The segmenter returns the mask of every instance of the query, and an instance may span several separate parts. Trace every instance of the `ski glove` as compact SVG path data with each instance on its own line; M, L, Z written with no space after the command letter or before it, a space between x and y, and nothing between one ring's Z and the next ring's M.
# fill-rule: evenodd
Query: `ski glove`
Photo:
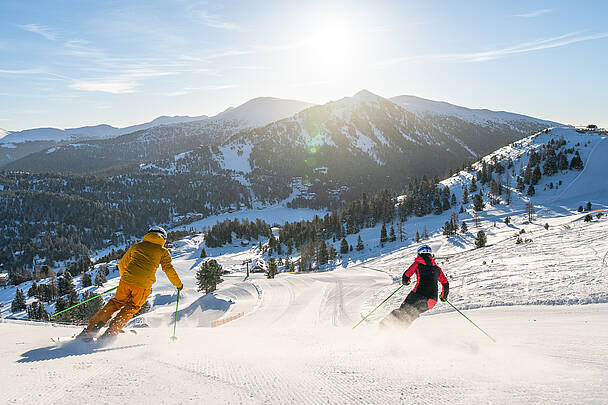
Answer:
M440 295L440 300L443 302L447 301L447 295L446 293L444 297L443 294L441 297Z
M404 274L402 277L402 284L405 285L409 285L410 283L410 278L408 277Z

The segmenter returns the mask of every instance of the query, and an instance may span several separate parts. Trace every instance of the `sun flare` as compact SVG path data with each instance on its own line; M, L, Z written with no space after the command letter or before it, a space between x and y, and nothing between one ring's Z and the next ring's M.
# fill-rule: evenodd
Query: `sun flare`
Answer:
M353 64L357 56L357 44L359 39L356 27L350 22L342 20L330 19L321 22L316 26L312 34L308 40L303 55L307 64L316 71L326 74L330 74L344 71L348 66Z

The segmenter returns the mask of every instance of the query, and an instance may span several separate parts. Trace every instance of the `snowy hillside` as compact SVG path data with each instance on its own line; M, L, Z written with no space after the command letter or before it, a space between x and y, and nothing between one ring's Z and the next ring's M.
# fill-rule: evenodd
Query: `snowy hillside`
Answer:
M43 393L50 402L80 403L94 395L103 401L149 401L142 392L153 383L167 388L156 393L157 401L239 403L419 403L443 401L459 404L482 403L603 403L608 392L603 381L607 372L608 306L608 185L601 179L606 171L607 135L592 132L580 133L570 128L553 128L500 149L441 183L455 196L456 204L439 215L411 216L403 224L406 240L380 244L380 225L346 236L350 246L361 236L365 249L346 253L311 273L282 273L272 280L257 272L245 279L244 260L267 261L269 253L259 250L257 242L244 244L238 239L220 248L206 248L203 235L194 235L173 243L172 260L185 286L179 305L176 342L170 343L176 291L161 272L149 300L153 309L132 322L151 326L121 336L109 347L70 342L55 344L50 338L73 335L79 329L7 320L0 323L2 337L0 378L7 383L4 397L8 402L35 403ZM426 229L429 235L423 242L430 244L450 283L450 301L498 341L494 344L445 303L439 303L405 331L378 331L376 323L401 302L412 286L404 287L355 331L350 328L398 287L402 271L411 264L418 245L413 236ZM205 295L196 290L195 275L203 248L229 272L215 292ZM445 237L441 229L454 213L470 230ZM542 167L543 174L521 189L517 179L526 177L527 165ZM278 222L296 217L283 217L280 211L242 213L245 218L259 217ZM573 169L550 170L552 153L574 161ZM16 287L0 289L4 317ZM487 235L487 246L475 249L475 237L480 230ZM111 272L100 292L117 284L117 272ZM472 196L482 195L484 209L475 212ZM465 204L464 189L470 190L478 171L481 177ZM226 217L217 217L196 225L201 230ZM129 389L107 389L118 381L128 385ZM526 204L531 202L535 212L531 222ZM219 327L211 327L216 320L230 321ZM493 181L503 186L493 195ZM56 376L60 375L63 383L57 388ZM80 276L74 281L81 292ZM314 214L302 212L302 219ZM536 192L528 196L532 184Z

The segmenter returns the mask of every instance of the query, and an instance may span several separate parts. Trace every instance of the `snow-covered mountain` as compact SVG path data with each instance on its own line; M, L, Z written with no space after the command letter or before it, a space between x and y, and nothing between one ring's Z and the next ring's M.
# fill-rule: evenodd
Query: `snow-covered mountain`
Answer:
M145 166L146 170L157 166L165 173L198 173L209 165L208 157L210 153L214 165L234 172L233 178L255 191L251 199L277 203L292 194L294 187L305 193L307 200L314 199L328 203L357 197L362 192L383 187L399 188L413 177L440 174L499 147L549 126L547 122L525 117L515 121L488 121L481 123L466 121L456 116L421 115L407 110L390 100L364 90L350 97L308 108L292 116L265 126L237 132L216 148L194 151ZM303 178L310 186L300 187Z
M241 130L267 124L292 115L312 105L310 103L266 97L253 99L237 107L230 109L212 117L171 123L171 117L157 119L156 125L145 128L135 128L129 133L108 139L85 140L54 146L41 152L28 155L16 161L8 163L5 167L37 171L91 172L116 166L120 166L160 159L187 151L202 145L218 144L233 134Z
M456 117L465 121L477 124L484 125L496 123L519 125L518 124L533 122L549 126L554 126L559 125L555 122L538 119L533 117L502 111L494 111L486 109L472 109L451 104L446 102L429 100L414 96L408 95L402 95L389 99L407 110L421 116L428 115Z
M95 139L102 139L115 137L140 130L151 128L156 126L203 120L208 117L203 115L198 117L180 116L161 116L149 122L121 128L115 127L105 124L75 128L62 129L54 128L38 128L19 131L8 131L5 135L0 137L0 144L10 143L15 144L24 142L45 141L62 142Z
M275 98L271 97L260 97L248 101L238 107L230 108L211 118L220 121L236 121L241 122L243 128L249 128L263 126L269 123L283 119L314 105L314 104L293 100Z

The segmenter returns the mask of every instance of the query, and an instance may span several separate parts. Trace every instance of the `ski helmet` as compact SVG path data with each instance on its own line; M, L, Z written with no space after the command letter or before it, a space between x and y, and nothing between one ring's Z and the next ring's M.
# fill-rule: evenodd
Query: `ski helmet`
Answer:
M420 247L417 252L418 255L427 254L432 254L432 250L430 246L426 245L424 245Z
M167 233L162 227L158 226L152 226L148 231L148 233L153 232L157 233L161 236L162 236L164 240L167 240Z

